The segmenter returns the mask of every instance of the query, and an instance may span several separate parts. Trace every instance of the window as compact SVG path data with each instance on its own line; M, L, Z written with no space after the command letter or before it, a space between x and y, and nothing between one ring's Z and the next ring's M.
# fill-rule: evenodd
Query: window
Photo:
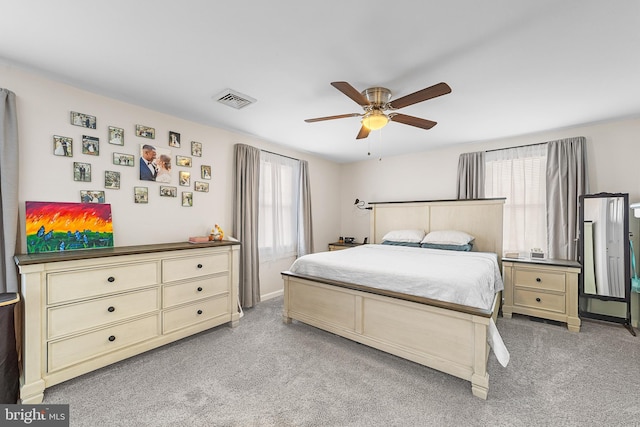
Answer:
M259 219L258 240L260 260L267 261L296 256L297 240L297 218L299 186L299 160L293 159L262 151L260 161Z
M503 247L504 252L516 252L527 253L533 248L540 248L547 254L546 175L546 143L528 146L490 151L485 153L485 197L505 197Z

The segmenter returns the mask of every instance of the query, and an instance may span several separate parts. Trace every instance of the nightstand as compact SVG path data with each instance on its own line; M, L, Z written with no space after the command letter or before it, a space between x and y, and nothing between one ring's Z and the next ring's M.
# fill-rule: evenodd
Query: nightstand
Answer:
M335 243L330 243L328 246L329 251L333 251L347 249L349 248L359 246L364 244L362 243L349 243L333 242Z
M575 332L579 332L581 321L578 316L578 276L582 270L579 263L575 261L548 259L528 259L502 258L504 286L504 301L502 309L504 318L512 318L512 312L566 323L569 330Z

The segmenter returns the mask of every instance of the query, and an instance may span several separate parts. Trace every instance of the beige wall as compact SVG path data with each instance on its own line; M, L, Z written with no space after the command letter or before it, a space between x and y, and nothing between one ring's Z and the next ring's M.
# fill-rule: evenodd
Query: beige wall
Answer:
M461 153L532 144L569 137L583 136L587 139L588 161L588 171L591 193L606 192L629 193L630 203L640 202L640 117L630 119L599 123L511 138L465 144L443 149L408 155L366 161L342 165L341 172L341 224L340 235L354 236L360 242L369 232L369 213L353 207L355 198L371 202L413 200L456 199L456 181L458 158ZM639 248L640 221L630 213L630 230L633 234L635 248ZM638 295L633 293L633 319L639 319Z
M196 123L87 92L5 64L0 64L0 85L16 93L17 99L20 148L20 177L21 231L19 251L25 253L24 218L24 201L80 202L80 190L105 190L106 202L112 205L115 245L119 246L184 241L190 236L207 234L216 222L230 235L232 225L232 174L233 144L241 143L309 161L312 196L312 215L314 219L314 236L316 248L325 248L339 227L339 213L335 209L340 197L333 189L339 187L339 164L280 147L257 138ZM181 207L180 198L159 197L159 183L138 180L139 144L150 142L162 148L171 148L174 166L171 185L178 187L178 196L183 191L193 191L194 178L200 178L200 164L213 166L209 193L193 192L194 207ZM261 295L274 296L283 289L279 271L268 264L261 275ZM74 138L73 158L53 156L53 134ZM175 155L191 156L190 145L191 140L203 143L203 157L193 157L193 168L175 167ZM93 130L70 125L70 110L97 116L97 129ZM74 161L90 163L93 169L91 182L77 182L73 180L72 166ZM83 155L80 148L82 134L100 137L100 156ZM125 146L110 145L107 141L107 129L110 125L125 129ZM121 171L121 189L113 190L104 188L104 170ZM121 152L135 155L135 168L112 165L112 152ZM157 137L153 140L137 137L134 133L135 123L155 127ZM149 187L149 204L133 204L133 186ZM192 171L191 187L178 186L177 170ZM181 136L181 149L168 147L168 131L180 132ZM284 270L292 260L286 260Z

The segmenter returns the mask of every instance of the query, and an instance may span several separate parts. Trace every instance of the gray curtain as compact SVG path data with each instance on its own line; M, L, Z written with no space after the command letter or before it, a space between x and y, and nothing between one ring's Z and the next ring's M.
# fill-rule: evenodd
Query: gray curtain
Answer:
M485 174L485 152L475 152L473 153L464 153L460 155L458 167L457 199L475 199L484 198Z
M0 264L0 293L11 292L18 292L18 280L16 266L13 258L16 252L18 235L19 218L18 203L18 162L18 138L17 117L15 93L6 89L0 88L0 209L2 213L0 217L0 251L1 255Z
M586 141L585 137L576 137L548 142L547 151L546 193L549 258L572 260L577 260L578 207L578 197L588 192Z
M304 160L300 160L300 179L299 186L300 190L299 197L298 220L298 233L297 256L302 256L313 252L313 235L312 224L311 201L310 184L308 167L308 162Z
M244 144L236 144L234 147L233 236L240 240L241 244L240 252L239 299L242 307L249 308L257 304L260 300L259 260L258 241L259 180L260 174L260 150Z

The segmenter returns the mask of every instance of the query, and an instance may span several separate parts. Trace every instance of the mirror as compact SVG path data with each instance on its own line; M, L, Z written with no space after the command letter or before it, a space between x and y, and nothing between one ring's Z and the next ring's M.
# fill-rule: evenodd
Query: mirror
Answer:
M628 193L601 193L580 196L580 239L579 244L582 269L579 286L580 299L579 304L580 316L621 323L634 335L630 315L630 285L629 212Z

